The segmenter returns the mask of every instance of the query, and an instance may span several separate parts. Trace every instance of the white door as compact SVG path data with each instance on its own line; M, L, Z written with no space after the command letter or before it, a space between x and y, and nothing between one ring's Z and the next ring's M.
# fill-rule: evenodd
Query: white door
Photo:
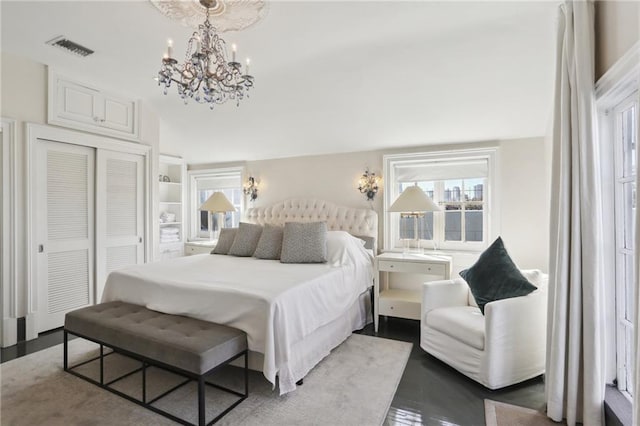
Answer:
M37 331L41 332L62 326L65 314L72 310L92 304L94 299L94 201L95 149L68 144L39 140L36 146L36 160L34 177L36 181L36 186L33 210L33 227L36 238L35 245L29 248L36 251L37 312Z
M144 157L140 155L116 152L105 150L98 150L97 157L96 188L97 192L96 206L97 210L96 227L97 249L96 302L100 302L108 274L112 271L129 265L143 263L144 259Z

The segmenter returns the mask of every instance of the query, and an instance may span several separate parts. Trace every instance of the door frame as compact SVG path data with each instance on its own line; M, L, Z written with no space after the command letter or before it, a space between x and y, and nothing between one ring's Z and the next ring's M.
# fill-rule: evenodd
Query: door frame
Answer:
M27 248L26 253L26 339L30 340L38 337L35 315L38 309L37 268L36 253L38 244L35 231L34 221L36 216L33 211L37 194L35 174L37 170L35 154L38 140L46 140L95 148L99 150L104 149L112 151L136 154L144 156L144 217L145 223L144 256L145 262L151 259L152 218L150 216L152 204L150 182L152 182L151 169L151 161L152 147L134 142L128 142L107 137L39 124L31 123L26 123L25 135L26 145L25 183L27 204L26 233Z
M17 207L16 199L17 195L16 184L17 157L16 148L16 120L2 117L0 121L2 131L1 146L2 154L1 159L2 163L0 168L2 185L2 196L0 200L2 207L1 223L0 256L1 261L0 270L0 292L2 299L0 306L0 346L5 347L17 344L17 312L18 296L16 275L17 267L16 227Z

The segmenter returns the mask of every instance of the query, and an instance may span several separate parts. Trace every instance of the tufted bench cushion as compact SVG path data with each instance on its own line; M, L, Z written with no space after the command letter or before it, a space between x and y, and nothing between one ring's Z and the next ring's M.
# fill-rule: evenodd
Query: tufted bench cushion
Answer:
M247 349L247 338L243 331L230 327L185 317L156 312L141 306L115 301L83 308L66 314L64 329L73 334L101 342L108 346L114 346L153 360L199 375L203 374Z

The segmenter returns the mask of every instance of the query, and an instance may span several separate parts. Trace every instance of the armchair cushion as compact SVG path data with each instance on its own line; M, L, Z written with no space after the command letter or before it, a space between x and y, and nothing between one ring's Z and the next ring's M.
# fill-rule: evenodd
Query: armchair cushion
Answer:
M484 350L485 340L485 320L478 308L469 306L462 307L458 307L440 308L432 310L426 317L426 325L459 341L480 350Z
M522 274L509 256L500 237L498 237L494 243L481 254L477 262L470 268L460 272L460 276L467 282L478 306L483 314L485 306L488 302L526 295L537 289Z

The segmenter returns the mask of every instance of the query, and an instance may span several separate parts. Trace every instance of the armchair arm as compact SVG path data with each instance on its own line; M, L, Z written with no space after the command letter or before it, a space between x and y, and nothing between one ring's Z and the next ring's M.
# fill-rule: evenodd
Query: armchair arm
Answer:
M468 286L466 282L460 278L450 280L446 280L427 282L423 283L422 292L421 316L424 320L424 315L433 309L442 307L467 306L468 296Z
M489 374L500 374L497 372L507 372L515 369L528 370L530 378L544 370L546 353L547 294L546 289L539 289L526 296L517 297L491 302L485 305L485 349L487 357ZM509 365L508 359L512 359L517 365ZM510 357L502 356L511 353Z

